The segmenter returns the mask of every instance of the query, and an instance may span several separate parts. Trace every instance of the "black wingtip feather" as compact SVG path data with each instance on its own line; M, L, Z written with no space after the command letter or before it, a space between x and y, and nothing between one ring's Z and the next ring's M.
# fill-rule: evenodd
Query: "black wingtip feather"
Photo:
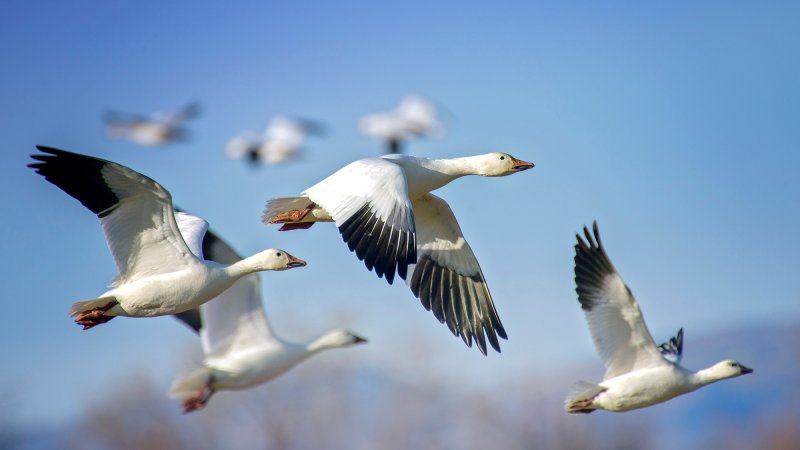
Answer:
M397 263L397 255L399 236L401 231L392 227L387 249L384 268L383 269L386 280L390 285L393 284Z
M202 317L199 308L195 308L181 313L175 314L172 316L185 324L194 331L199 334L202 327Z
M340 234L350 250L356 253L357 258L363 261L369 270L374 270L378 278L385 278L388 283L392 285L396 274L405 280L408 275L408 264L416 264L416 239L414 231L413 211L410 216L411 231L400 230L380 220L370 204L365 204L342 224L339 228Z
M444 323L444 317L442 313L442 298L441 285L443 274L443 269L437 265L433 267L429 286L431 302L431 310L436 318L440 323Z
M110 213L120 200L107 184L103 176L102 169L108 164L116 164L109 161L45 146L37 145L36 148L46 154L34 154L30 157L38 162L27 165L48 181L79 201L86 207L101 218Z
M431 276L432 278L433 272L432 267L427 266L433 264L431 260L426 258L418 263L414 278L418 278L418 282L412 292L417 291L418 295L414 294L420 299L423 306L426 310L430 311L432 307L431 301L430 290ZM419 272L419 276L415 275Z
M401 231L400 234L400 241L398 247L398 259L397 268L398 274L401 279L405 280L407 276L408 262L408 255L409 233Z
M493 349L499 353L500 353L500 346L499 341L496 334L491 326L490 327L491 323L484 322L483 325L484 331L483 331Z
M605 276L617 272L605 251L599 233L599 227L594 220L591 233L585 225L583 231L585 239L576 233L577 242L575 247L574 267L576 290L582 309L590 312L594 306L589 294L599 288Z
M473 330L472 333L474 335L478 348L483 355L487 357L487 353L486 340L484 334L482 330L478 329L479 330Z
M378 218L374 216L366 216L363 221L363 225L359 226L354 232L354 236L350 239L356 246L355 250L360 260L363 260L368 251L372 235L376 226L378 226Z
M669 354L674 355L678 362L682 357L683 341L683 328L680 328L676 336L671 338L666 342L659 345L659 351L663 354Z
M411 290L415 297L420 297L420 287L422 283L422 278L425 273L427 273L424 269L417 271L416 269L412 274L412 278L410 282L409 281L409 286ZM417 264L418 267L427 263L427 260L424 260Z
M496 328L495 326L495 331L499 337L505 340L509 340L506 332L502 324L497 324Z
M500 352L499 338L507 339L507 335L497 314L484 280L481 274L466 277L438 264L428 255L423 255L415 266L409 283L412 293L419 298L424 308L433 312L434 316L439 322L444 323L455 336L460 337L469 348L474 341L482 354L487 355L487 341L496 351Z
M501 350L499 342L495 333L493 333L487 332L486 335L492 348L498 353L501 353Z
M451 271L443 272L441 296L442 298L442 314L445 319L447 327L454 335L458 336L457 319L458 315L454 305L458 302L454 295L453 281L455 276Z

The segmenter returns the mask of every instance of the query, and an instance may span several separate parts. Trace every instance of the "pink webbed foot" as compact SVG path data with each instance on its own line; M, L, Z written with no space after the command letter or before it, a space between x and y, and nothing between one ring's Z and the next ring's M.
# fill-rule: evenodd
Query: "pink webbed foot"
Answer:
M595 397L583 400L574 402L570 404L568 412L572 414L587 414L591 413L596 410L590 407L594 400Z
M117 305L117 301L110 301L106 305L82 312L76 316L75 321L79 325L83 326L83 330L91 328L97 325L105 323L113 319L115 316L104 315L107 311Z
M182 404L184 414L200 410L204 408L205 404L201 399L193 396L190 396L185 399Z
M197 391L184 399L182 403L183 411L184 414L203 409L214 392L209 383L201 388Z
M288 223L299 222L313 210L316 206L313 202L303 209L287 211L279 214L274 217L269 223L273 224L282 223Z

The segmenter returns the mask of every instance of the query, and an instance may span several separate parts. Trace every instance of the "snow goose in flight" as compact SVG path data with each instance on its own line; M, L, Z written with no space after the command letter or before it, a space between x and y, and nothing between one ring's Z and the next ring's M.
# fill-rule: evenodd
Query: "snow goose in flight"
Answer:
M200 109L199 103L193 103L174 111L163 111L157 112L148 117L112 111L105 112L102 117L106 125L106 133L109 138L116 139L126 139L142 145L151 147L164 145L171 142L185 140L189 132L185 127L185 122L198 116Z
M577 383L565 401L565 409L571 413L590 413L598 408L613 411L626 411L645 407L666 401L676 396L690 392L713 382L754 372L733 360L725 360L705 369L695 372L680 366L683 344L683 329L668 342L660 346L656 345L645 323L637 302L610 261L601 242L596 221L593 227L594 240L588 229L584 227L585 241L578 234L575 249L575 277L578 299L585 314L594 343L606 369L603 381L597 384L582 381Z
M175 380L170 391L171 397L186 395L182 404L185 413L203 408L213 394L218 390L243 389L263 383L280 375L312 355L322 350L349 346L366 342L363 338L343 329L333 330L309 342L303 343L288 342L276 336L271 329L262 304L260 281L257 274L251 274L243 277L213 300L205 303L198 308L176 315L199 333L205 358L203 366ZM201 220L187 214L177 213L178 224L192 252L197 256L222 264L234 264L242 259L229 245L212 232L208 231L200 242L196 233L191 232L193 221Z
M39 162L28 165L49 181L79 201L99 217L110 249L120 273L110 289L96 298L75 303L69 313L85 329L111 320L114 316L145 317L175 314L196 307L220 294L242 276L264 270L281 270L304 266L304 262L281 250L270 249L227 266L206 262L196 257L187 246L176 225L171 196L163 187L153 180L120 164L96 158L42 146L37 146L42 153L31 156ZM208 227L204 220L194 221L193 233L201 237Z
M322 135L324 127L318 122L307 120L297 119L281 116L277 116L270 121L262 136L247 132L239 134L228 142L225 149L227 156L234 159L245 159L252 167L262 163L269 165L278 164L289 160L297 156L302 150L302 145L307 135Z
M364 134L386 142L388 154L401 153L403 142L413 138L432 136L441 136L445 130L438 120L436 109L431 103L420 97L411 95L404 98L395 109L387 112L369 114L359 121L359 129Z
M283 223L281 230L308 228L316 221L334 221L351 251L380 277L384 277L391 285L396 271L407 283L426 309L471 347L474 338L481 353L486 353L485 334L493 348L500 352L497 337L507 338L497 314L480 267L449 206L444 200L429 193L464 175L506 176L532 168L534 164L519 160L506 153L490 153L483 155L460 158L435 160L403 155L389 155L355 161L308 189L299 197L271 199L262 218L265 223Z

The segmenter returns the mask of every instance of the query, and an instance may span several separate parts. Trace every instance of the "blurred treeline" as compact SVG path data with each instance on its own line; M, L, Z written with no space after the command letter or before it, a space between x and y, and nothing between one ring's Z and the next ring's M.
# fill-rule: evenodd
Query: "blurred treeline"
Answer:
M747 331L737 330L703 339L687 349L701 359L733 348L757 370L752 376L724 382L648 409L621 414L600 411L589 415L567 415L562 408L562 399L570 384L577 379L597 377L598 364L557 373L523 374L516 383L486 384L485 388L467 389L457 382L459 374L445 380L426 375L425 359L420 359L419 375L410 380L376 367L365 367L345 352L330 353L311 360L271 383L247 391L218 393L204 411L182 416L177 401L166 397L167 387L155 382L146 371L96 387L98 394L87 401L85 411L61 429L29 428L24 430L13 427L13 390L0 405L0 448L45 448L90 450L113 449L263 449L268 450L365 449L708 449L799 449L800 441L800 324L781 328L757 328Z

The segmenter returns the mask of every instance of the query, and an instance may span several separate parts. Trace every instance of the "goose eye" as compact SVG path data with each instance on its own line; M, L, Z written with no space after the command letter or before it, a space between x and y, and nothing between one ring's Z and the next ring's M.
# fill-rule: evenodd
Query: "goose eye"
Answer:
M501 155L500 160L504 160L505 158L506 157L502 156Z
M283 255L282 254L281 252L277 252L277 256L279 257Z

